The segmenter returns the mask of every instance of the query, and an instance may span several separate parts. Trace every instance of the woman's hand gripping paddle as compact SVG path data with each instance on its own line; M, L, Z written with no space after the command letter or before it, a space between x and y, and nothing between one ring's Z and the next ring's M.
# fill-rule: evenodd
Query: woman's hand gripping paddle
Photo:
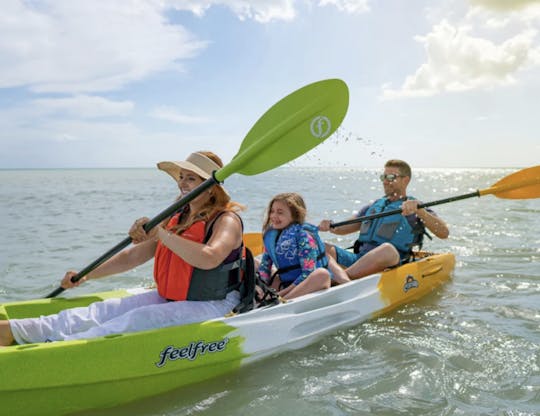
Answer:
M290 94L271 107L255 124L244 139L239 150L229 164L214 172L213 176L149 221L144 227L147 232L184 206L213 185L221 183L232 174L253 175L270 170L296 158L310 150L329 137L339 126L347 113L349 97L347 84L338 79L329 79L310 84ZM71 280L75 283L131 243L131 238L127 237L78 273ZM45 297L52 298L63 292L65 288L59 287Z

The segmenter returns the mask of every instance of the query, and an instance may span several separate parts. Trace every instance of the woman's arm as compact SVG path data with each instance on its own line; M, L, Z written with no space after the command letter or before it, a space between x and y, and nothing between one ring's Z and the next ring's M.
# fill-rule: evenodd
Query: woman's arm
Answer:
M154 240L148 240L144 242L133 246L117 254L92 271L75 283L70 279L78 273L72 270L67 272L61 282L61 286L66 289L78 286L85 281L108 276L128 271L139 265L144 263L154 257L157 242Z
M155 240L149 240L131 247L117 254L87 275L89 279L95 279L120 273L128 271L146 262L154 257L157 243Z

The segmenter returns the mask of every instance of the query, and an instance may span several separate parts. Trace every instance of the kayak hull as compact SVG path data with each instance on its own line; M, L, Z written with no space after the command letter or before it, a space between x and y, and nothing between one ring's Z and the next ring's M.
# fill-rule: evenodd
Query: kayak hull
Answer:
M301 348L338 329L352 326L422 297L431 292L448 280L453 272L455 260L453 254L427 255L418 261L346 284L308 295L280 305L261 308L239 315L199 323L127 334L117 334L93 339L9 346L0 350L0 402L4 411L11 416L61 415L84 410L110 407L147 397L234 371L244 365L284 351ZM66 308L85 305L108 297L129 296L132 291L116 291L70 299L44 299L0 305L0 319L28 317L54 313Z

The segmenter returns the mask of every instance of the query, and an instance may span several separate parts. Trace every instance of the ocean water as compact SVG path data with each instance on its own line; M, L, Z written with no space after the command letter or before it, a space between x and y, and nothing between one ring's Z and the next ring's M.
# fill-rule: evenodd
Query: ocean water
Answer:
M425 241L427 250L455 252L457 262L454 278L437 292L381 317L338 332L306 348L267 359L229 375L132 404L89 414L98 415L269 415L282 414L309 415L540 415L540 199L504 200L490 195L433 207L450 226L451 236L446 240ZM55 289L67 268L81 269L124 238L133 220L141 216L153 217L173 201L178 190L167 175L152 169L83 169L79 170L0 170L0 217L3 223L0 244L0 302L39 298ZM380 196L379 170L344 168L338 169L286 167L253 177L233 175L224 183L234 199L248 206L243 216L247 232L259 232L265 208L273 194L288 191L301 192L308 206L308 219L315 223L324 217L342 221L366 203ZM515 169L417 169L408 192L426 202L487 188ZM125 274L89 283L66 294L72 296L92 292L151 284L151 263ZM352 243L353 237L323 234L323 238L346 247Z

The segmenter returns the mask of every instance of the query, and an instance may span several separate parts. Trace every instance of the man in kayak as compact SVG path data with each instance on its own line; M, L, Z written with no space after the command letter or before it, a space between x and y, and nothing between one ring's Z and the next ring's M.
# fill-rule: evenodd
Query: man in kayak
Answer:
M67 271L60 285L67 290L87 280L125 272L154 258L154 278L158 289L127 297L96 302L87 307L67 309L57 314L35 318L0 321L0 345L29 343L90 338L117 333L133 332L203 321L225 315L240 303L240 258L242 254L242 222L237 213L243 207L232 201L222 185L215 185L193 199L166 222L146 233L143 227L149 218L141 218L135 222L129 233L134 244L109 259L77 282L71 282L76 271ZM174 178L182 196L187 195L223 166L221 159L211 152L200 151L192 154L183 162L162 162L157 165Z
M401 209L403 213L375 219L370 221L358 222L334 228L332 221L327 219L320 221L319 230L341 235L359 232L359 236L354 245L354 253L334 245L326 244L327 254L335 258L339 264L346 268L346 272L351 279L357 279L403 263L409 260L414 246L420 246L426 229L441 239L447 238L449 234L448 226L430 209L418 208L420 201L408 195L406 191L411 179L411 168L405 161L393 159L385 163L384 172L380 177L384 188L384 197L378 199L371 204L364 206L353 219L382 212Z

